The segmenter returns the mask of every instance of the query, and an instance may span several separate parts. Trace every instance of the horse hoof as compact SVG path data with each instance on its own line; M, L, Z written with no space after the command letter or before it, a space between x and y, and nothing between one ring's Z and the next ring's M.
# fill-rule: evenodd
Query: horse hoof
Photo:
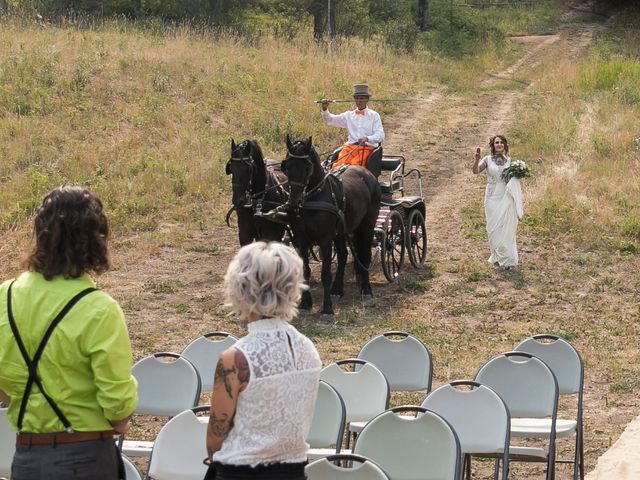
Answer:
M301 301L299 305L299 309L302 310L307 310L307 311L311 310L312 306L311 302Z
M327 324L332 322L334 317L333 314L322 313L320 316L320 321Z
M330 292L331 295L336 295L340 297L341 299L344 295L344 290L341 286L340 288L333 286Z

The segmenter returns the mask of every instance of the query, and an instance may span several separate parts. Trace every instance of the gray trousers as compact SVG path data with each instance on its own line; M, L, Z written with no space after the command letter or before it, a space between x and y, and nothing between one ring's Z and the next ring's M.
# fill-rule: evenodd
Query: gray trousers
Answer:
M115 443L111 438L91 441L54 445L17 445L12 465L11 480L64 480L68 479L89 480L119 480L119 455Z

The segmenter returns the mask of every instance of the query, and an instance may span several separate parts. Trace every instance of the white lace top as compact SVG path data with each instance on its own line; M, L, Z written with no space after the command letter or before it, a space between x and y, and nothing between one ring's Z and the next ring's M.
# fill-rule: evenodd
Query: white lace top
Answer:
M311 425L318 388L321 363L318 353L311 341L283 319L264 319L248 323L249 334L233 345L245 355L250 369L250 379L246 389L239 394L233 427L224 441L220 450L214 454L213 460L224 464L253 466L278 462L287 463L305 462L307 458L306 453L308 446L305 440Z

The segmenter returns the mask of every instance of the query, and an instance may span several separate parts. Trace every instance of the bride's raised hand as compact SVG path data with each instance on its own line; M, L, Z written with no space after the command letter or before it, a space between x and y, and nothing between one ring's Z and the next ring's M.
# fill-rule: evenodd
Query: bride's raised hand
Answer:
M481 155L481 151L480 147L477 147L475 154L475 157L476 161L480 160Z

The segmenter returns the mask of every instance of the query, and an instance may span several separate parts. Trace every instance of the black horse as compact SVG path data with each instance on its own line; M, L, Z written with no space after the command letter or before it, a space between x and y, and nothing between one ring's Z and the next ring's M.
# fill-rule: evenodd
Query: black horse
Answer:
M285 203L288 197L286 189L286 177L280 170L274 167L267 167L261 150L256 141L246 140L239 144L231 140L231 156L226 165L226 173L232 177L232 203L238 218L239 245L243 246L255 240L276 241L281 241L287 226L255 215L263 210L270 210Z
M305 280L309 282L309 250L313 242L320 247L322 264L321 279L324 290L322 314L333 314L331 294L343 295L344 272L347 258L346 239L352 237L356 272L360 282L360 293L372 295L368 270L371 259L371 251L374 229L380 205L381 193L379 183L369 171L361 167L350 167L329 173L324 171L318 154L312 144L311 138L294 142L287 136L287 157L282 163L281 169L288 177L290 190L289 205L290 226L293 232L293 241L303 260ZM333 286L331 272L332 242L336 247L338 265ZM312 301L309 291L305 291L299 308L311 309Z

